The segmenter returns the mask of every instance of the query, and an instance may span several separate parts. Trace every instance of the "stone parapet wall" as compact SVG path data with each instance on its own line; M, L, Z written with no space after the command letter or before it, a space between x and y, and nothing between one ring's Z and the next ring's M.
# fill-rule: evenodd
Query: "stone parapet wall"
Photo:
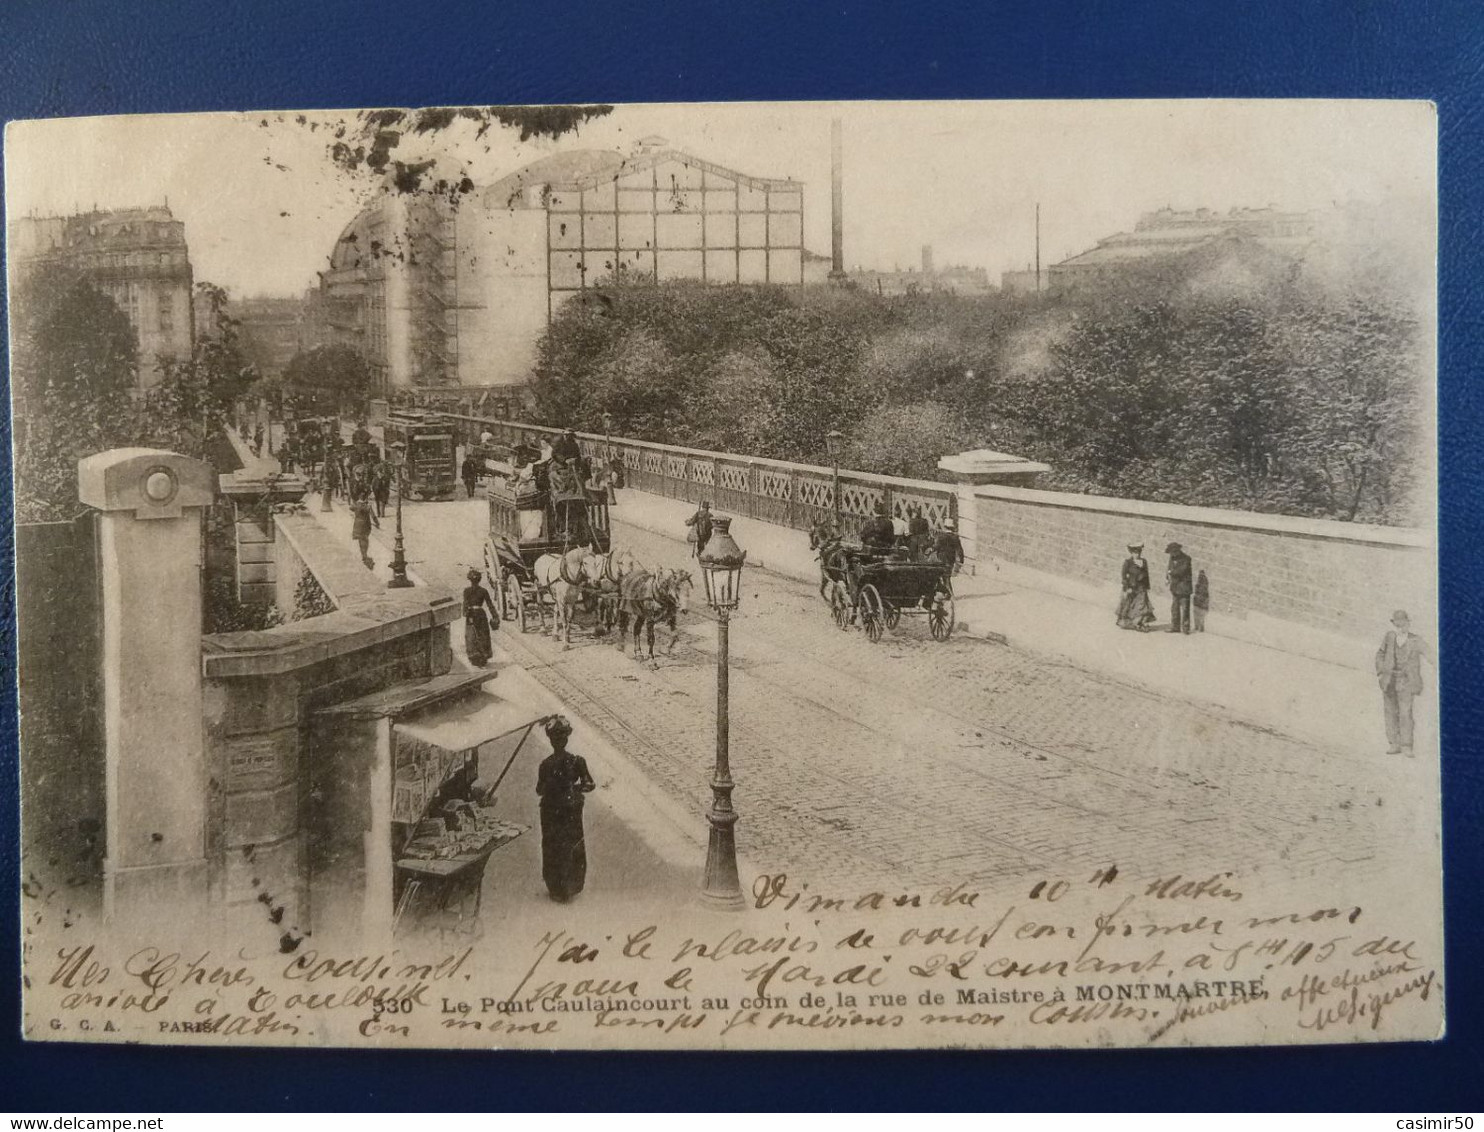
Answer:
M282 934L307 931L312 923L305 833L315 803L309 792L309 718L316 709L449 671L453 662L449 625L461 612L453 596L423 586L390 592L364 568L358 557L307 514L284 508L271 516L275 599L285 614L291 612L299 579L311 575L336 607L333 611L261 631L211 635L203 639L205 736L210 779L208 857L211 890L257 946L274 945Z
M362 599L374 600L387 593L385 583L365 568L360 559L311 516L301 511L285 509L271 516L275 570L275 603L285 616L292 618L299 586L305 575L312 576L320 589L338 609Z
M1168 593L1164 584L1165 545L1178 541L1208 579L1212 628L1227 633L1245 622L1276 621L1343 638L1371 638L1380 632L1393 609L1406 607L1423 626L1435 623L1436 599L1433 535L1424 531L996 486L975 488L978 573L1006 566L1066 580L1116 599L1120 566L1130 542L1144 543L1156 600Z

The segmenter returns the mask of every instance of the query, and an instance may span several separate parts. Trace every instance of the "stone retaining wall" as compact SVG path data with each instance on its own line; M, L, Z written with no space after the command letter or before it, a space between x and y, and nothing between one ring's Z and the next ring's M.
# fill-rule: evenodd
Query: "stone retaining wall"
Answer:
M988 485L975 490L979 573L1005 564L1116 593L1120 568L1129 542L1143 542L1157 599L1166 594L1164 546L1178 541L1192 558L1195 570L1207 573L1211 614L1229 628L1232 621L1268 618L1348 638L1378 636L1394 608L1407 608L1420 625L1434 624L1436 593L1432 534L1423 531Z

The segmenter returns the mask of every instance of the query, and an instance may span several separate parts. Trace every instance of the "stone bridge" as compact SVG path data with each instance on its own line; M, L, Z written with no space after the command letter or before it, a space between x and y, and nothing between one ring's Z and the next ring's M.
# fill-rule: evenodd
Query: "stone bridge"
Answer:
M621 459L627 488L693 504L708 498L717 510L800 531L838 511L848 529L856 529L883 502L891 515L904 517L915 506L935 525L954 518L965 546L967 571L1111 608L1117 599L1119 567L1129 542L1145 543L1156 575L1167 542L1179 542L1208 576L1210 631L1312 657L1351 664L1356 641L1369 639L1394 608L1405 606L1420 625L1436 624L1434 532L1035 489L1035 479L1047 466L983 450L946 457L939 464L953 482L914 480L580 432L578 442L587 455ZM555 440L561 430L522 422L455 414L464 444L488 430L505 445L544 436Z

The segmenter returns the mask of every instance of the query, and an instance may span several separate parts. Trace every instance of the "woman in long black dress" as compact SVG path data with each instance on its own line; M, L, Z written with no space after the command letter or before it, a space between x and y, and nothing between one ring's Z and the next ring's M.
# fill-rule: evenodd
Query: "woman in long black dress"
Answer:
M1148 631L1148 626L1156 619L1149 598L1150 579L1147 562L1143 557L1141 544L1131 544L1127 547L1130 553L1121 568L1121 595L1116 611L1116 621L1119 628L1140 631Z
M482 667L486 664L492 655L491 628L499 626L499 616L490 594L481 584L481 572L471 568L466 575L470 583L463 592L463 612L465 620L465 644L466 654L471 664Z
M572 727L564 716L554 716L545 724L545 731L554 751L540 764L537 788L539 798L542 836L543 877L552 900L565 903L581 892L585 884L586 862L583 816L585 795L596 787L584 758L565 749Z

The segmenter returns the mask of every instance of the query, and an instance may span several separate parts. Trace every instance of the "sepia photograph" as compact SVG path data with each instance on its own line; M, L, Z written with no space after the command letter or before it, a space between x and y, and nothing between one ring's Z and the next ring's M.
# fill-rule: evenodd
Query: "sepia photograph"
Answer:
M1421 100L1178 100L562 104L171 114L9 121L4 149L20 726L22 1026L27 1040L217 1046L606 1050L1114 1048L1428 1042L1445 1036L1438 690L1437 108Z

